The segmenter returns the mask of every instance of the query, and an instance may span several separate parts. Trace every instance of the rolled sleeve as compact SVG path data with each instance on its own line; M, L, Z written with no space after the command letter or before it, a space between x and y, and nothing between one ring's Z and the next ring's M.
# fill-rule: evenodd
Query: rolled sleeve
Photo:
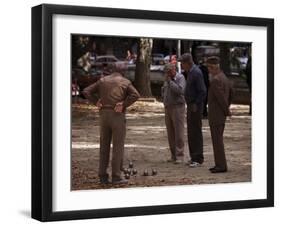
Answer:
M182 75L181 77L179 77L178 81L171 80L169 83L171 91L175 93L175 94L182 95L184 94L185 84L185 79Z
M96 104L99 98L98 93L99 92L100 80L95 83L85 88L82 92L82 93L87 99L95 104Z
M138 100L138 99L140 96L140 95L133 85L130 83L127 88L127 96L124 102L124 106L127 107L128 107Z

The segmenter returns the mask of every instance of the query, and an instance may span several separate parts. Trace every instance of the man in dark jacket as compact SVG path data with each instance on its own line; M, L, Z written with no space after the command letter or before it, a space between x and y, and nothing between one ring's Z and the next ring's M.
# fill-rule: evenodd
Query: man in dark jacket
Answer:
M208 116L207 103L208 105L208 96L209 80L209 74L206 64L205 60L201 60L203 61L199 62L199 67L203 75L205 87L206 87L206 96L204 101L203 110L203 116L206 117Z
M203 75L201 71L198 66L194 64L191 54L185 52L180 58L181 66L187 75L186 78L186 86L184 94L187 106L187 127L188 141L189 151L191 159L187 164L191 167L198 167L204 162L203 149L202 121L203 105L205 99L206 93L206 87L205 87Z

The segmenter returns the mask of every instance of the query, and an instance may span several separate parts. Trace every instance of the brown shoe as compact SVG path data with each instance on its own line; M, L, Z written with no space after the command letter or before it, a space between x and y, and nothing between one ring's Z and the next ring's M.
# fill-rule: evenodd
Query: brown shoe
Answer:
M176 161L174 158L171 158L167 160L168 163L172 163Z

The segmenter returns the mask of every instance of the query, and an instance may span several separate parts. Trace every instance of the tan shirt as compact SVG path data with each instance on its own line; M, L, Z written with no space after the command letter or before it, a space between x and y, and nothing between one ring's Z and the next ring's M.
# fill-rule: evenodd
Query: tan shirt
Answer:
M83 93L87 99L91 101L95 104L100 98L101 103L104 108L114 108L117 103L122 102L125 108L133 104L140 96L138 92L129 80L125 78L119 73L115 72L108 76L102 78L95 83L84 89Z
M214 76L210 81L209 89L208 94L208 112L209 124L212 125L217 125L224 124L226 119L226 116L230 115L229 107L231 103L233 92L230 82L223 72L220 72L220 73Z

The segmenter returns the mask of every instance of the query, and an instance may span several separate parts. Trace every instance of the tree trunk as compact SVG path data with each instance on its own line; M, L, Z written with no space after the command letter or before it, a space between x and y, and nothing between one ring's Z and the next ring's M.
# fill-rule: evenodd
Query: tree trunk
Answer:
M220 61L221 61L220 65L222 70L224 71L225 75L229 76L231 72L230 71L230 43L219 43L220 53Z
M151 88L150 75L151 55L153 40L154 39L144 38L140 38L138 42L138 53L136 62L135 77L135 86L136 88L139 92L142 97L151 97L152 95Z

